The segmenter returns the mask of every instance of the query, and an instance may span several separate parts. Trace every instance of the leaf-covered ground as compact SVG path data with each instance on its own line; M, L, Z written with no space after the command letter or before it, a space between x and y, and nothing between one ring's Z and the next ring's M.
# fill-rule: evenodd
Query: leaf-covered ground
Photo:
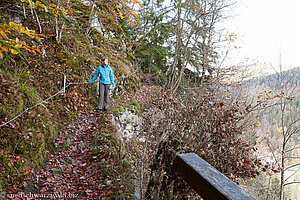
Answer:
M71 123L64 131L60 132L56 142L58 148L62 144L68 144L65 151L60 152L55 155L51 155L49 159L48 164L45 169L39 171L37 175L38 179L36 182L41 194L56 195L62 195L62 197L72 197L76 198L93 199L98 198L105 199L109 193L109 186L105 180L101 175L101 171L93 161L96 157L91 154L89 147L92 145L93 135L98 129L99 119L96 113L92 112L88 114L84 114L76 121Z
M106 137L98 137L95 143L95 135L107 128L112 128L111 120L111 113L93 111L89 113L81 113L80 117L65 127L58 135L55 145L57 149L57 153L49 156L47 165L41 170L35 173L34 179L27 193L19 193L19 196L7 196L11 199L24 199L25 194L32 199L38 199L42 198L59 199L108 199L114 193L113 188L113 181L108 177L103 175L103 170L99 162L109 162L113 165L118 158L114 157L114 153L106 152L111 148L107 147L113 143L107 143ZM159 87L153 85L153 81L147 81L147 83L142 85L141 89L133 95L127 94L117 99L111 101L111 107L114 108L125 105L129 101L133 100L138 103L145 101L151 97L156 92ZM95 153L93 148L96 144L101 149L100 154ZM124 197L124 199L130 198L130 195Z

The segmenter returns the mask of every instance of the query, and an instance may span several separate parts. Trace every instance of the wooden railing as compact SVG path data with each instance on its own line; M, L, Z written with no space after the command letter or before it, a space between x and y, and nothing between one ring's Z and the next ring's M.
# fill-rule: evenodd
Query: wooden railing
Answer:
M245 191L239 186L229 179L227 177L217 170L204 160L194 153L187 153L183 154L180 154L176 157L174 162L173 167L177 173L205 200L256 200L252 196Z

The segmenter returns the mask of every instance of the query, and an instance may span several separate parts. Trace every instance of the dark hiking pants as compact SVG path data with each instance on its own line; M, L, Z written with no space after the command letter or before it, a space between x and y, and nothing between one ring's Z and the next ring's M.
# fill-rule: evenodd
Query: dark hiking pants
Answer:
M108 109L109 103L109 96L110 88L111 84L99 84L99 102L98 109Z

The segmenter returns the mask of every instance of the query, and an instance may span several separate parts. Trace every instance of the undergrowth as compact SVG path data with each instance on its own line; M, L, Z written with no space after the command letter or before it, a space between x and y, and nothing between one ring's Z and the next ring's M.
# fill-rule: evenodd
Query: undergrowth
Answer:
M47 35L42 40L42 44L35 41L31 42L45 52L41 55L23 50L17 55L13 55L6 51L0 59L0 81L1 85L0 102L0 125L17 116L28 108L33 106L48 98L62 89L63 75L67 75L67 81L76 83L90 80L97 67L101 64L100 59L108 56L116 78L134 72L127 56L128 49L124 52L119 50L119 43L114 44L116 38L106 38L100 33L91 29L88 35L86 30L89 26L89 17L82 17L82 13L90 16L90 9L78 1L72 1L73 18L58 17L59 28L65 22L61 40L57 42L55 37L56 27L54 15L37 10L37 14L42 25L42 34ZM12 122L0 128L0 192L5 191L11 192L25 189L32 174L44 165L48 155L55 152L54 141L58 132L67 124L78 117L81 112L88 112L96 107L97 84L90 85L73 85L67 88L66 94L60 94L40 105L28 111ZM7 2L13 12L6 10L0 13L0 22L8 24L14 17L14 13L19 13L22 25L38 32L39 28L37 21L27 9L27 18L23 17L23 10L20 1L12 2ZM116 79L117 88L113 92L116 99L118 93L137 90L139 86L139 77L131 74L130 79ZM30 43L29 39L19 35L19 39ZM123 163L124 169L128 164ZM42 1L46 4L51 1Z
M99 167L102 168L103 172L102 176L106 178L107 182L107 186L110 187L111 191L108 195L110 195L110 199L133 199L134 189L132 181L132 171L133 165L128 161L127 156L126 150L123 146L117 132L116 127L112 123L109 116L105 115L104 117L102 114L100 121L99 132L94 136L93 145L91 151L97 158L96 162Z

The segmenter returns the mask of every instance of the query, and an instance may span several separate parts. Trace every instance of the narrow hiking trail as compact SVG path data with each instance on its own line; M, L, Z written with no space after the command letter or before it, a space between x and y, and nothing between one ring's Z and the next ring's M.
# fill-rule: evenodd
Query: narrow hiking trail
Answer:
M37 180L35 183L38 189L37 193L45 194L45 197L51 197L52 196L57 198L94 199L106 199L107 195L107 192L105 188L105 181L101 174L101 169L94 165L92 160L96 158L91 153L89 147L92 145L93 135L98 129L98 118L96 113L92 112L88 114L81 115L78 119L67 126L64 131L60 132L55 145L68 144L65 150L49 157L47 166L37 174Z
M47 165L41 170L36 173L36 179L33 183L29 192L31 199L40 199L44 198L49 199L107 199L112 192L111 187L112 182L108 179L103 177L102 169L95 161L104 160L109 153L104 152L103 155L94 155L91 150L93 143L94 136L99 130L100 123L105 123L99 118L111 119L111 114L104 112L97 112L93 111L89 113L82 113L78 119L72 122L60 132L58 134L55 145L57 149L57 153L49 156ZM113 100L111 102L111 107L115 107L124 105L129 101L134 100L139 103L148 100L159 88L159 86L154 86L151 80L142 84L141 89L134 94L136 95L128 95L118 98L118 102Z

